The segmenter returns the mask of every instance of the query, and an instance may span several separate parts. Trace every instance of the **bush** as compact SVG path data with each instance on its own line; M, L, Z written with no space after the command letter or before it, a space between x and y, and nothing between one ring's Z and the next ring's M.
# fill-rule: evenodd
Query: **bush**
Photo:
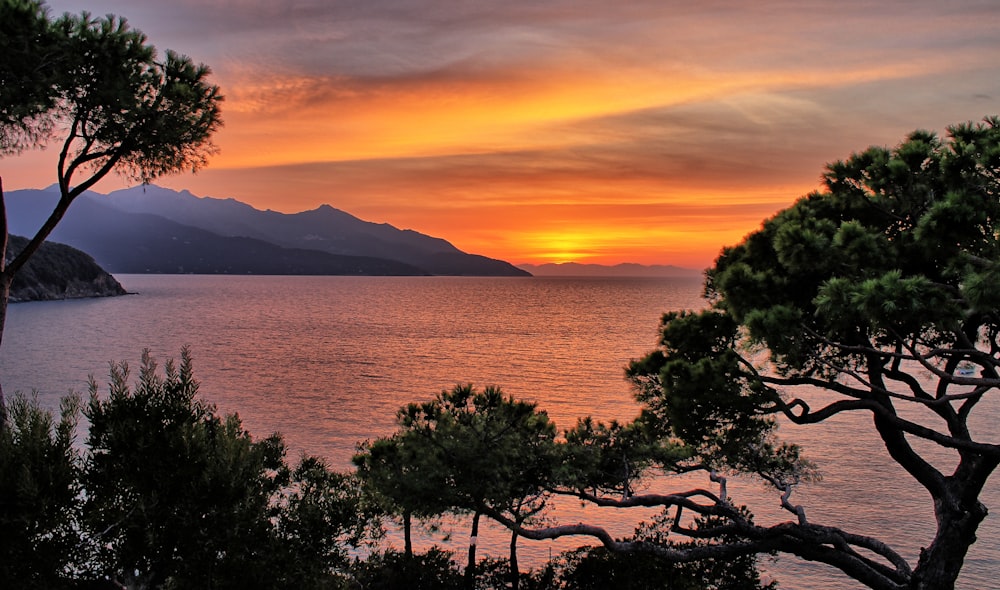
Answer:
M133 586L156 588L337 588L341 582L336 570L348 564L347 546L359 544L371 528L359 508L359 489L351 476L332 472L317 458L305 456L295 470L285 462L285 447L279 434L253 441L237 415L217 416L214 407L197 399L198 383L194 380L190 356L185 348L179 368L168 362L161 377L154 360L145 351L136 385L130 389L127 364L112 365L109 395L102 397L94 383L85 415L91 422L83 481L87 497L83 522L98 550L92 564L92 574Z
M464 586L462 572L452 558L452 553L433 547L425 553L414 555L409 559L402 553L392 550L372 554L365 560L356 561L352 570L354 580L367 590L461 590Z
M81 559L79 533L75 526L80 509L79 458L73 447L73 435L78 415L79 397L68 397L62 404L59 422L55 422L52 414L39 408L36 399L16 393L4 411L8 411L8 420L0 429L0 579L6 587L30 589L56 589L66 587L72 569Z

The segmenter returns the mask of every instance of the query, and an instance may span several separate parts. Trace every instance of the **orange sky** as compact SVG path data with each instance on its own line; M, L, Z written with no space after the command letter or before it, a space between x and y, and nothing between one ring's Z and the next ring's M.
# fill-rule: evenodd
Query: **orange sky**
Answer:
M151 2L61 0L48 2L52 11L122 14L160 49L172 48L212 67L225 95L225 126L215 139L221 151L203 172L161 178L157 184L205 196L233 197L259 208L295 212L327 203L362 218L443 237L463 250L515 262L634 262L706 267L724 245L735 243L768 216L817 186L824 164L872 144L893 145L914 127L942 131L945 125L1000 112L1000 3L981 1L796 2L675 1L507 0L351 0L342 2L226 0ZM54 149L0 160L5 189L41 187L54 183ZM124 181L114 177L97 186L101 193L125 187Z

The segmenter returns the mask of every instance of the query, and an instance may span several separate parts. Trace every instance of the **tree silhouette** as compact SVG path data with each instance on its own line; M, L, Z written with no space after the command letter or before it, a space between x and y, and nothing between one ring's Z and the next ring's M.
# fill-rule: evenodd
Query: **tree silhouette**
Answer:
M432 401L410 404L399 411L397 419L400 428L393 436L369 444L364 452L355 457L360 476L383 495L391 498L402 514L433 515L452 512L472 514L471 537L466 568L467 583L471 586L475 578L476 549L481 515L489 512L503 514L521 524L545 508L547 482L551 480L557 456L554 444L555 427L535 404L513 399L494 386L477 392L471 385L461 385L439 394ZM518 536L515 530L510 543L511 580L516 589L518 581L516 541Z
M124 19L114 16L95 18L86 13L50 19L43 3L30 0L1 0L0 5L0 131L0 156L46 145L52 140L61 140L57 158L57 180L60 198L49 216L21 252L7 253L7 221L0 178L0 342L2 337L10 286L14 277L61 220L73 201L112 171L144 183L169 173L200 169L215 150L210 138L221 125L219 87L208 83L209 68L169 50L161 59L142 33L129 27Z
M505 524L536 540L577 534L597 537L610 550L653 553L677 561L781 551L830 565L870 587L882 589L952 589L987 510L978 497L1000 461L1000 444L990 431L974 438L968 421L1000 385L1000 221L1000 119L950 126L948 140L917 130L895 149L874 147L827 166L824 191L808 195L770 219L740 244L724 250L706 277L707 310L665 314L659 349L629 367L639 397L670 441L686 447L688 468L707 470L720 485L718 493L700 488L672 494L637 494L613 497L570 487L566 491L602 505L674 507L674 533L708 542L690 546L618 541L601 528L582 524L527 530L507 519ZM790 501L794 487L812 476L812 466L800 457L798 448L775 438L778 419L818 427L831 418L845 413L868 415L886 453L929 493L937 528L912 565L887 542L809 520L806 509ZM772 526L757 526L726 494L726 472L757 474L781 493L781 504L795 518ZM928 445L952 452L953 462L945 469L926 455ZM681 517L686 512L710 518L710 526L687 527Z

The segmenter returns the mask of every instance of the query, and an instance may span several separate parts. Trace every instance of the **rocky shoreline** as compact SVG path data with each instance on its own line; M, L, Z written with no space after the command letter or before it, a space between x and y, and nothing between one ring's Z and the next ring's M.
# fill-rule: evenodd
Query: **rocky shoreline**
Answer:
M88 254L64 244L45 242L15 277L11 289L9 301L13 303L18 302L88 298L126 295L127 291L114 277L99 266ZM7 257L8 262L27 245L27 239L19 236L10 236Z

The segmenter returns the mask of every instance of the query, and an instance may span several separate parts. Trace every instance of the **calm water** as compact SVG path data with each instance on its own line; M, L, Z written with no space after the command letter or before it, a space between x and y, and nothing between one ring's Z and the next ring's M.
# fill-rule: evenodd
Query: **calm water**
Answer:
M638 410L622 372L626 363L652 349L662 311L701 307L700 281L671 279L248 277L125 275L118 277L134 297L11 305L0 365L5 391L38 389L40 399L52 408L68 390L84 391L90 373L103 382L110 361L125 360L137 367L141 349L148 348L161 360L178 356L181 346L190 344L203 395L225 412L239 412L249 430L260 437L276 430L284 434L294 456L302 451L327 457L335 467L346 469L357 442L391 433L396 409L409 402L424 400L457 383L495 384L516 397L536 401L562 429L588 414L602 420L632 418ZM825 479L802 490L792 499L805 505L810 519L891 540L909 557L930 540L931 508L925 493L885 456L866 419L846 416L820 427L784 427L782 435L803 445L824 471ZM988 518L968 559L961 588L996 588L995 572L1000 570L1000 521ZM766 566L787 588L852 589L860 586L825 567L784 558ZM626 535L646 513L597 513L565 500L556 505L555 516L565 522L598 521ZM749 504L763 524L789 519L778 507L778 498L756 482L730 483L730 494ZM521 541L523 561L536 566L553 553L581 542L555 544ZM505 556L508 535L495 529L481 536L481 548L491 555ZM454 524L450 542L438 535L427 541L443 543L462 553L467 536L466 522ZM703 477L654 484L662 492L710 485ZM1000 410L995 408L976 425L981 432L993 432ZM990 508L1000 510L1000 495L993 485L985 499Z

